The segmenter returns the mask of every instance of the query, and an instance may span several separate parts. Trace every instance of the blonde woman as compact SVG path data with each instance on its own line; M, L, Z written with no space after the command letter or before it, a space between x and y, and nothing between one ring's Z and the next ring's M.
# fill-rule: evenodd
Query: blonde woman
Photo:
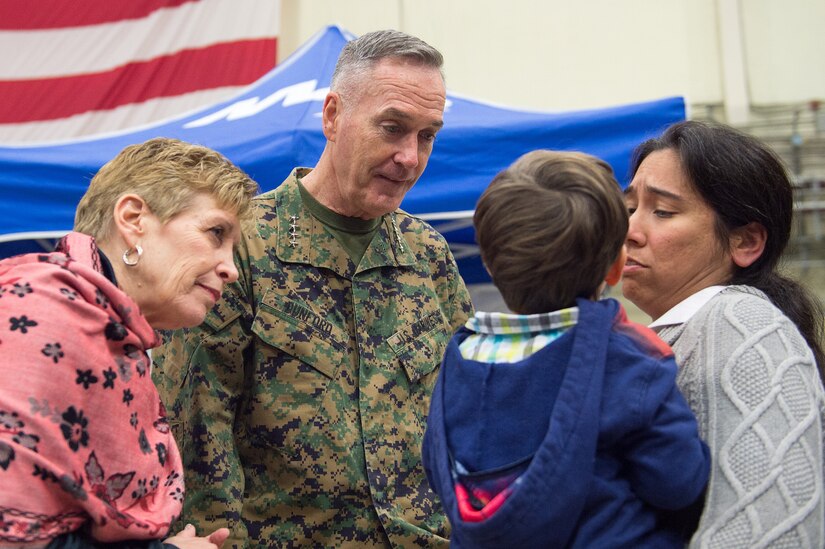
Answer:
M55 252L17 256L0 262L0 362L3 366L0 397L0 546L79 547L111 542L137 547L159 546L181 509L184 494L182 463L150 374L151 363L146 351L160 342L155 330L198 325L219 298L224 285L238 279L232 251L239 238L239 219L246 215L257 186L247 175L213 150L161 137L125 149L97 173L78 207L74 231L61 240ZM165 542L182 549L220 546L229 532L222 528L205 537L197 537L191 525Z

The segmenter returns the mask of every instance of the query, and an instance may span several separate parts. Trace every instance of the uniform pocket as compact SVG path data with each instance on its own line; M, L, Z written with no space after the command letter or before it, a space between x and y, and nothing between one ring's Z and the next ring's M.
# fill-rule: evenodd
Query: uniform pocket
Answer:
M288 300L270 290L261 302L252 325L252 331L256 338L254 363L255 369L251 385L251 396L247 403L249 421L247 425L249 440L256 446L277 449L289 457L295 457L307 435L307 431L315 423L327 395L330 384L348 357L344 333L301 303Z
M440 365L450 335L440 311L434 311L412 324L405 327L394 334L388 339L388 344L403 366L411 384L417 383L430 374Z
M435 311L397 332L388 339L388 345L403 368L409 381L410 403L419 421L419 429L422 436L428 413L431 395L434 388L445 349L450 337L448 326L440 312Z

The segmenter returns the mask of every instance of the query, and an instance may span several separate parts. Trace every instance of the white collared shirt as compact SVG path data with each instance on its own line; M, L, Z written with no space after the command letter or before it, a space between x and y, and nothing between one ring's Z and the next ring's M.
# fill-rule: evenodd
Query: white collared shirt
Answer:
M653 329L666 326L680 325L686 322L707 303L720 292L727 287L723 285L715 285L703 289L695 293L674 306L648 326Z

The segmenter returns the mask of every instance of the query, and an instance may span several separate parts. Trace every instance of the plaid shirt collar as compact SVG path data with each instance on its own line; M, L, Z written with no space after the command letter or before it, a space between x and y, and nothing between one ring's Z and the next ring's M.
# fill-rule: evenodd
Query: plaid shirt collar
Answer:
M578 320L578 306L546 313L524 315L490 312L476 312L474 316L467 321L465 327L473 332L481 334L497 335L533 334L555 330L563 330L574 326Z

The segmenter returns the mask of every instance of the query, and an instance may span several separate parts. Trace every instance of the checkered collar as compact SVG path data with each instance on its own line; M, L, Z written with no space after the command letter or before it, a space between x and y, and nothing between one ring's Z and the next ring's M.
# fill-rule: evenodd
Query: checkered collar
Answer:
M528 315L522 315L492 312L476 312L474 316L467 321L465 328L477 333L495 335L529 334L569 328L575 325L578 320L578 306L550 312Z

